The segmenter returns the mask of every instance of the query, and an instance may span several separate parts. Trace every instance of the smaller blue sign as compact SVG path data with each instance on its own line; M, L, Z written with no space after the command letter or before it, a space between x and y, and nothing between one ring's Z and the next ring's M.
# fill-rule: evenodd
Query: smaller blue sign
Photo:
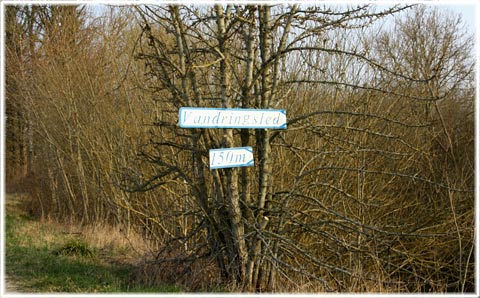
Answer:
M239 167L246 167L254 165L253 151L252 147L239 147L235 148L229 148L213 149L209 150L209 161L210 169L230 168Z

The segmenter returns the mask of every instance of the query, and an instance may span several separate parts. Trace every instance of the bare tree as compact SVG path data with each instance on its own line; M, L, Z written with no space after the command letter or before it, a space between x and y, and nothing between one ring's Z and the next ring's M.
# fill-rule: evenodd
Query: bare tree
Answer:
M372 42L358 34L358 44L349 43L333 35L343 32L347 36L363 31L377 20L404 9L398 7L374 13L369 6L331 9L326 7L282 6L232 6L205 8L176 6L162 7L142 7L137 9L144 28L139 58L144 59L161 100L163 115L158 122L156 135L161 137L147 146L156 150L145 152L145 158L157 164L159 173L138 188L142 190L181 179L189 186L188 193L200 207L197 223L205 226L210 251L215 255L224 280L247 290L277 289L276 282L292 273L320 282L329 291L342 275L364 281L374 278L354 270L363 266L361 258L354 265L328 261L321 253L338 245L351 252L371 249L372 241L383 247L376 253L391 246L393 237L424 237L408 227L408 222L398 222L392 230L387 223L376 221L373 213L366 217L367 208L380 204L379 198L386 196L386 187L395 189L393 181L418 182L450 191L469 191L462 187L455 188L432 177L421 176L398 167L402 161L407 162L415 158L419 140L413 136L431 125L428 119L414 119L397 109L405 109L400 102L434 102L454 90L455 82L442 91L446 94L412 93L418 85L433 86L441 74L432 72L420 75L396 60L393 64L374 52ZM290 133L262 130L184 130L176 127L176 112L180 106L209 106L255 108L286 107L289 112L289 132L302 130L308 140L300 140ZM237 144L256 147L257 168L207 171L207 149ZM273 161L281 156L290 163L291 175L273 166ZM355 202L359 205L342 210L335 206L334 200ZM290 93L307 85L314 88L296 93L307 100L288 99ZM324 163L319 161L324 155L341 156L349 157ZM334 97L325 101L311 94L318 89L321 95ZM457 59L439 52L434 57ZM329 245L312 247L319 240ZM330 123L320 120L318 116L328 116ZM448 40L442 40L443 49L448 49ZM459 66L467 75L472 69ZM460 72L454 76L457 81L463 80ZM379 95L388 98L379 102ZM401 212L407 212L408 208L400 207Z

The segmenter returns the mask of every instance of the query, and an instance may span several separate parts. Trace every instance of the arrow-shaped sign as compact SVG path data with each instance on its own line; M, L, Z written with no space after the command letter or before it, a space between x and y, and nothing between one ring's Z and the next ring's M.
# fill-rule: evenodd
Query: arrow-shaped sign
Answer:
M228 168L254 166L253 151L252 147L239 147L237 148L231 148L213 149L209 150L210 169Z
M245 128L268 129L287 129L286 118L286 110L255 109L243 109L205 108L183 107L179 109L179 126L183 128Z

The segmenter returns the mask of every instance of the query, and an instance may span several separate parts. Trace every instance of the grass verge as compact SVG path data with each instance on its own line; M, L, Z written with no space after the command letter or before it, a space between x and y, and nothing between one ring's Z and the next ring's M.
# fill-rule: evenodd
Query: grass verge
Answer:
M47 222L39 222L23 214L7 204L7 214L5 220L5 267L7 279L15 283L16 292L40 293L45 292L92 293L113 293L126 292L153 293L180 292L179 288L173 285L157 286L147 286L134 281L131 277L131 272L135 269L133 264L119 262L120 256L115 256L116 251L113 247L107 251L100 251L88 243L78 235L64 234L58 227ZM110 262L113 257L117 262ZM13 197L7 195L7 200Z

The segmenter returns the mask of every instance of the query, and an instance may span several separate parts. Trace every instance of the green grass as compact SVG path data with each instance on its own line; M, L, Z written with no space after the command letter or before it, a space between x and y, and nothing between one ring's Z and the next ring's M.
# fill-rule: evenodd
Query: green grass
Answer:
M5 233L6 251L5 266L7 277L14 281L18 292L57 292L90 293L146 292L151 293L180 292L179 288L170 285L153 287L136 283L131 280L132 265L126 264L112 263L104 260L98 252L81 239L62 234L46 224L40 224L32 219L20 214L13 214L7 211ZM114 254L113 250L109 254Z
M93 257L94 255L94 251L89 246L87 243L81 240L77 239L74 239L69 241L53 252L56 255L78 256L89 257Z

